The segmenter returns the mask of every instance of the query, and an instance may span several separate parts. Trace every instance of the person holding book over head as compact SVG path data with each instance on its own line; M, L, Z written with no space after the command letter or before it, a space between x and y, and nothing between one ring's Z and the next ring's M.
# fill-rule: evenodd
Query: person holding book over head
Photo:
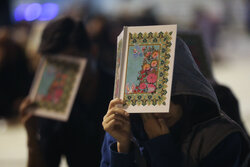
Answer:
M23 101L20 107L20 111L28 136L28 149L29 153L28 162L29 167L39 166L54 167L59 167L61 156L65 156L67 162L70 167L86 166L86 164L91 164L91 166L95 167L99 166L100 159L101 139L100 133L98 133L100 128L97 117L102 114L96 112L93 108L96 106L96 88L98 80L98 74L95 67L95 60L89 55L90 42L84 26L82 22L74 20L68 17L64 17L48 23L43 32L39 49L39 54L51 57L59 55L65 55L73 57L84 57L88 59L86 67L68 120L64 122L52 119L32 116L32 111L36 106L29 98Z
M225 115L221 109L214 91L212 87L199 70L186 44L178 37L176 43L174 67L170 108L168 113L128 113L121 107L124 101L118 98L111 100L107 112L103 119L102 125L106 132L102 147L102 154L101 167L177 167L181 166L194 167L200 166L205 167L236 167L248 165L250 148L247 136L238 124Z

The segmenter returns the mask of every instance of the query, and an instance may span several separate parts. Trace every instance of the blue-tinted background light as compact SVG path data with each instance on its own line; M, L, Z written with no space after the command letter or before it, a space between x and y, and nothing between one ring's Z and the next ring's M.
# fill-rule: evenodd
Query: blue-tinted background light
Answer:
M27 21L31 21L35 20L40 17L42 9L41 5L38 3L33 3L29 5L28 5L25 10L24 15L25 20Z
M47 21L52 19L56 17L58 13L59 9L58 5L54 3L46 3L42 5L42 10L41 14L39 18L40 21Z
M16 8L14 12L14 17L16 21L20 21L24 20L24 14L26 7L27 9L28 4L22 4L17 7Z

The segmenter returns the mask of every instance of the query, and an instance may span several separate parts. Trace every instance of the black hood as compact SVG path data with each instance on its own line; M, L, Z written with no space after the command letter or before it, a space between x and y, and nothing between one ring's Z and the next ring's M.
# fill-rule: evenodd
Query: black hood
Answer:
M220 110L220 106L216 95L210 83L209 82L203 75L200 71L196 63L193 58L189 49L183 40L177 37L176 42L175 56L174 69L173 75L172 90L172 95L170 96L183 95L191 95L201 97L209 100L216 104L218 111Z

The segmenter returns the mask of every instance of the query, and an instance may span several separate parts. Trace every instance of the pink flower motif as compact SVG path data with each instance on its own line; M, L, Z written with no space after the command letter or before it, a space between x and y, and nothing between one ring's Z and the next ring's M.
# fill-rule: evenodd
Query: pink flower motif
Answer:
M151 54L151 52L147 52L145 56L145 57L149 57Z
M149 64L145 64L143 67L143 70L146 71L150 69L150 65Z
M59 102L59 98L53 98L53 101L54 103L58 103Z
M45 96L45 100L47 101L51 101L53 99L52 96L53 95L47 94L49 95Z
M150 73L147 77L147 82L150 83L155 83L157 79L157 77L154 73Z
M154 67L157 65L157 61L155 60L151 62L151 66Z
M57 89L57 91L56 89L54 93L57 98L60 98L62 96L63 92L63 90L61 89Z
M145 89L147 85L145 83L141 83L139 86L139 87L141 90Z
M150 93L154 92L156 88L155 85L151 84L148 84L148 93Z
M158 56L158 52L156 50L152 55L153 58L156 58Z
M67 79L68 76L66 74L62 74L62 79Z
M144 52L146 49L144 45L142 48L142 52Z

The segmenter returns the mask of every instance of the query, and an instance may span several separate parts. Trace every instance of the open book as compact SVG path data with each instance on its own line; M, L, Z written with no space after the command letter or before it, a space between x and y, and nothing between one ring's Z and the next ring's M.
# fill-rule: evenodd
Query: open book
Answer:
M29 94L30 99L38 104L38 108L35 109L34 114L35 115L48 118L55 119L63 121L67 121L77 92L87 63L87 58L78 58L70 56L60 55L55 56L47 57L45 56L41 58L39 65L36 71L35 77Z
M114 98L119 98L124 100L124 108L127 112L134 113L168 112L169 108L171 93L171 87L174 61L177 25L161 25L157 26L146 26L124 27L123 30L117 38L117 50L116 69L114 89Z

